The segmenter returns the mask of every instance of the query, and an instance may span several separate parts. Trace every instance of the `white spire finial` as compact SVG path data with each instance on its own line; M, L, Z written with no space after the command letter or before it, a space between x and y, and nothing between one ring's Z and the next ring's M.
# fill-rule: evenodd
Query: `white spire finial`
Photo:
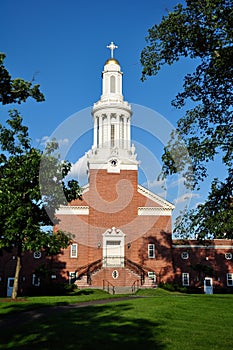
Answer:
M113 58L114 54L114 50L119 47L117 46L112 42L110 42L112 43L108 45L107 48L109 48L111 52L111 58Z

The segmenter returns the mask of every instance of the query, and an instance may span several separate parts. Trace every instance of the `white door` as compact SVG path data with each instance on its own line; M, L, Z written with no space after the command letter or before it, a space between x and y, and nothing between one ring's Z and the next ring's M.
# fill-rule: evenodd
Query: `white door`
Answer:
M204 293L207 294L213 294L213 279L209 277L206 277L204 280Z
M121 251L122 251L121 246L121 241L119 240L109 240L107 241L106 242L106 265L110 267L111 266L121 266L121 258L122 260Z
M103 267L124 267L124 240L125 234L119 229L114 228L116 227L112 227L112 229L108 229L103 235Z
M15 278L9 277L7 283L7 297L11 297L13 291L14 279Z

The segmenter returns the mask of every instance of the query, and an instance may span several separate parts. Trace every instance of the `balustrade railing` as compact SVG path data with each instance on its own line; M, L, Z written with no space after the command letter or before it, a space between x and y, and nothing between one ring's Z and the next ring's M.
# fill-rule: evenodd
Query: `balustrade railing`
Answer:
M139 289L140 285L140 280L136 280L132 285L131 287L132 291L132 293L134 293Z
M115 294L115 286L110 282L106 280L103 280L103 290L105 290L109 293L112 292L112 294Z
M103 257L103 267L124 267L124 256L105 256L107 257Z

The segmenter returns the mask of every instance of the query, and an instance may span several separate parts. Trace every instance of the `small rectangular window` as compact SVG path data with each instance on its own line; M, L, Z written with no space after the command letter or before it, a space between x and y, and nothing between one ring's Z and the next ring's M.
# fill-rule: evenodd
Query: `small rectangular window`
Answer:
M148 257L151 258L155 258L155 244L148 244Z
M69 284L74 284L77 278L76 273L77 272L69 272Z
M117 241L114 240L110 241L106 241L106 245L120 245L121 241Z
M233 286L233 273L227 273L227 286Z
M32 277L32 285L34 286L38 286L36 287L40 286L40 277L39 277L35 274L33 274Z
M148 272L148 278L152 280L154 281L152 282L156 282L156 276L155 272Z
M70 257L73 258L77 258L77 250L78 246L75 242L74 244L71 244Z
M182 285L185 286L189 286L189 273L182 273Z

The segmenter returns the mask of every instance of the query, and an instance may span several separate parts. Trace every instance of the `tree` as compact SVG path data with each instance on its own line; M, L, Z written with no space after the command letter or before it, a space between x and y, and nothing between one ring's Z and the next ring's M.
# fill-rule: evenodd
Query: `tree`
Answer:
M33 85L32 83L24 80L20 78L12 79L8 71L4 65L4 60L6 56L4 53L0 53L0 102L4 105L12 103L16 103L20 104L21 102L25 102L30 97L34 98L38 102L44 101L44 96L41 92L38 84Z
M70 236L64 232L59 231L55 234L52 232L45 232L42 227L46 225L53 225L56 219L55 212L61 204L67 204L66 198L72 199L81 198L80 189L77 182L73 180L66 185L64 179L70 170L71 164L65 161L60 161L58 156L54 156L53 153L59 145L54 142L50 145L44 154L39 150L31 146L31 141L28 135L28 128L22 125L22 118L16 110L10 112L10 117L7 121L8 127L0 125L0 144L3 152L0 155L0 230L1 234L0 243L0 248L12 248L17 249L17 261L13 291L12 298L15 299L17 295L19 272L20 272L22 253L24 251L35 251L43 249L49 254L58 254L61 248L67 247L70 243ZM40 180L40 176L47 180L43 182ZM42 196L40 190L44 191ZM46 193L50 187L50 191Z
M156 75L164 64L172 65L181 58L191 59L197 62L195 71L184 76L183 91L179 92L171 104L181 110L187 101L191 101L193 107L185 112L183 117L178 120L176 132L172 134L169 143L164 149L162 174L164 177L179 172L183 173L187 186L198 189L200 184L208 175L208 162L220 157L227 174L224 180L215 178L211 186L209 195L205 203L179 217L176 223L175 232L184 235L188 231L203 238L208 236L217 237L233 238L233 207L232 203L233 193L232 153L233 149L233 128L232 107L233 97L232 93L233 83L233 6L231 0L186 0L186 8L179 4L168 15L163 17L161 23L152 27L146 40L148 44L141 53L141 62L143 67L142 80L149 76ZM178 139L182 139L193 164L187 164L186 160L179 153L179 144Z
M70 170L71 164L60 159L55 153L59 145L54 141L49 143L44 153L32 146L27 127L22 124L23 119L16 109L10 112L10 117L7 121L7 126L0 125L0 143L1 147L0 160L0 248L11 249L17 249L17 262L12 296L14 300L17 295L19 274L21 266L22 251L27 251L44 249L48 255L53 255L59 253L61 248L67 247L70 242L70 236L64 232L59 231L54 234L50 231L43 231L43 225L52 225L56 222L55 213L60 204L65 204L72 199L81 198L81 190L77 182L72 180L65 184L64 178ZM5 104L25 102L30 96L38 102L44 101L44 97L38 86L19 78L13 80L4 65L5 54L0 54L0 103Z

